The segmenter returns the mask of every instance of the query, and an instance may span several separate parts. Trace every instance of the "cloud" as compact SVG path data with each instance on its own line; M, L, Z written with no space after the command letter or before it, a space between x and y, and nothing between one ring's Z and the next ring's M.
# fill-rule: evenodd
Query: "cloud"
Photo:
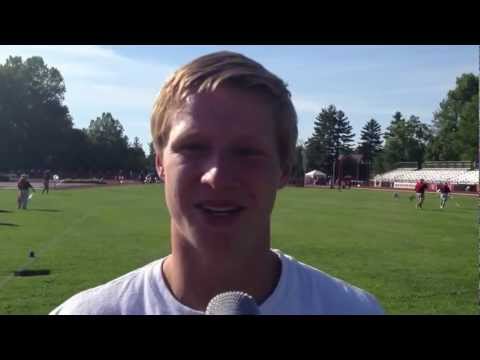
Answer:
M149 89L153 86L160 88L161 84L176 66L167 64L150 62L122 56L111 49L98 46L52 46L48 45L44 46L36 45L32 46L0 46L0 60L2 64L9 55L26 57L37 56L42 56L47 65L58 68L64 77L67 89L80 85L84 86L101 85L108 87L123 86L127 84L133 87L133 92L142 87Z
M303 96L292 96L292 101L294 105L297 112L304 112L319 113L324 105L325 102L320 100L315 100L315 99Z
M71 109L77 109L81 106L89 106L102 105L106 111L114 112L120 109L144 109L150 107L156 94L167 77L177 66L160 63L156 63L125 57L108 48L86 45L76 46L44 46L34 45L32 46L0 46L0 60L3 64L8 55L26 57L37 56L42 56L47 65L55 67L61 72L64 78L67 90L65 95L66 103ZM72 111L74 119L79 115Z
M292 101L297 111L298 112L311 113L316 115L321 112L322 109L327 107L332 104L336 106L337 110L343 110L347 117L353 108L356 113L370 113L374 110L377 113L389 114L393 113L390 107L382 107L377 104L369 103L364 96L345 93L339 94L335 94L315 94L308 96L302 95L296 96L292 96Z
M148 122L150 111L154 98L165 80L176 68L178 64L171 64L127 57L107 47L92 45L55 46L49 45L15 46L5 45L0 47L0 63L4 63L8 56L20 56L24 59L34 56L41 56L47 65L56 68L61 72L66 86L65 103L69 108L74 121L75 127L82 128L88 126L90 120L98 116L103 112L110 112L121 121L129 138L139 136L145 146L149 139Z
M91 84L75 84L71 86L69 91L66 96L66 102L72 107L87 105L92 108L101 107L112 112L123 110L134 109L143 110L151 107L157 91L157 89L152 87L139 87L124 85L117 85L105 83L93 83Z

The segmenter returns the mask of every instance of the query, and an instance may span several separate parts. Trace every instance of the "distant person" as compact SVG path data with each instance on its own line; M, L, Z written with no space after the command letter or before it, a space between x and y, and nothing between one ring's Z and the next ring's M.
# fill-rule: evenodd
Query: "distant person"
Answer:
M422 208L425 197L425 191L428 187L428 186L424 181L424 179L419 179L421 180L417 182L415 186L415 190L417 203L416 204L416 208Z
M203 315L210 300L218 294L233 290L250 294L259 306L261 314L383 314L383 310L373 295L301 262L278 250L271 249L271 215L278 190L287 184L294 159L298 133L296 113L285 83L258 63L242 55L230 52L219 52L200 57L177 71L165 84L155 102L151 120L151 130L156 152L155 164L159 177L164 180L164 194L170 217L170 234L171 254L100 286L81 292L54 309L50 314L158 314Z
M47 195L49 191L50 173L49 171L45 171L43 177L43 189L41 193L42 194L44 194L46 191Z
M22 174L17 184L18 191L17 200L18 209L22 209L26 210L29 198L29 189L32 189L33 193L35 190L31 184L28 180L26 174Z
M441 209L445 208L449 197L449 193L451 192L450 188L447 183L442 184L439 189L440 191L440 207Z

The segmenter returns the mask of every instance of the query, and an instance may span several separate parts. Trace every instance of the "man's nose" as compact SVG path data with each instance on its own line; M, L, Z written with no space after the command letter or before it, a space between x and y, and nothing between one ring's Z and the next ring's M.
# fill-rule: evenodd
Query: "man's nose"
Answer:
M214 155L208 161L203 171L201 178L201 183L208 185L213 189L230 188L235 188L238 184L235 167L231 160L228 157L220 155Z

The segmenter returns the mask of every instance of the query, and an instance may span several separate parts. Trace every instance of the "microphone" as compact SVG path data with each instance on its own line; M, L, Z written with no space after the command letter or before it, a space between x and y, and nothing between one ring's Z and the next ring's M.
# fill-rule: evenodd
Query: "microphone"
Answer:
M252 296L246 293L239 291L230 291L228 292L220 293L210 300L206 309L205 315L260 315L259 308Z

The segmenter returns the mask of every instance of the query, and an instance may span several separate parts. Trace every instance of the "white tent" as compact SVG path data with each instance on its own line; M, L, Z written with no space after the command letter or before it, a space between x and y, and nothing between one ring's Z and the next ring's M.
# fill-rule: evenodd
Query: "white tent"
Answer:
M327 177L327 175L323 172L319 170L313 170L305 174L306 177L312 178L316 176L319 177Z

